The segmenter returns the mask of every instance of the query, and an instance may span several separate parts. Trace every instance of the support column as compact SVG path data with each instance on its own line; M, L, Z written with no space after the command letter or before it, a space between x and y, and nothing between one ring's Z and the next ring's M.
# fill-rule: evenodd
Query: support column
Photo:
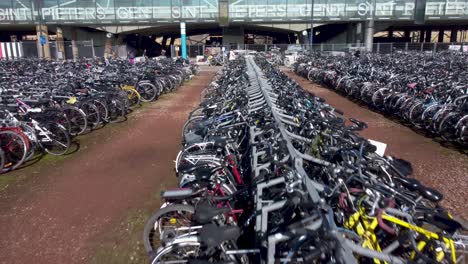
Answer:
M77 30L75 28L71 28L71 36L72 42L71 40L72 46L72 50L73 60L76 61L79 59L79 51L77 43Z
M65 59L65 47L64 42L63 31L61 27L57 27L57 32L56 30L57 38L57 59Z
M355 25L353 23L349 23L347 26L346 38L346 42L349 43L355 43L356 41L356 34Z
M425 42L424 41L425 31L424 30L420 30L419 41L421 43Z
M374 27L374 20L371 20L366 23L365 39L365 43L366 51L368 52L372 52L373 46Z
M444 29L440 29L438 33L438 42L443 42L444 38Z
M46 25L38 25L36 26L37 38L37 42L38 54L40 58L50 59L51 58L50 53L50 49L48 35L48 29ZM45 37L46 41L46 42L43 46L40 41L41 35Z
M187 55L186 38L186 24L185 22L181 22L180 24L181 40L181 55L183 59L187 59Z
M163 36L161 45L162 45L163 48L165 48L167 44L167 38L168 40L167 36Z
M106 37L104 53L104 58L109 58L112 54L112 46L114 37L113 35L109 37Z
M405 30L404 33L404 38L406 39L410 39L411 37L411 31L409 30Z
M426 33L425 38L425 42L430 43L431 41L432 35L432 31L431 29L427 29L425 35Z
M453 28L451 29L450 42L457 42L457 30L456 28Z

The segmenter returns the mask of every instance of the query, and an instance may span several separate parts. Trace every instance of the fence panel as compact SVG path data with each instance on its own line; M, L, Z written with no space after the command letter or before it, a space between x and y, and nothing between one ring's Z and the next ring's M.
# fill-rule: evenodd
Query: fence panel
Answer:
M364 43L322 43L313 45L307 44L234 44L226 46L192 45L187 45L187 53L189 58L196 58L197 56L214 55L224 50L228 51L232 49L242 49L260 52L270 51L276 49L285 54L292 54L296 52L300 52L307 53L311 51L341 54L348 52L352 52L357 49L364 48ZM386 54L390 54L394 52L423 52L430 53L447 51L447 50L468 52L468 43L374 43L372 49L372 53ZM105 47L96 45L91 41L77 41L75 45L78 49L78 59L85 58L100 57L104 56ZM63 54L60 48L60 42L49 42L49 46L51 59L73 59L73 45L72 41L67 41L63 42ZM38 47L36 41L26 41L17 43L21 47L22 57L39 57ZM111 55L126 59L128 49L126 45L113 45ZM38 46L43 49L45 47ZM17 47L18 53L20 49Z

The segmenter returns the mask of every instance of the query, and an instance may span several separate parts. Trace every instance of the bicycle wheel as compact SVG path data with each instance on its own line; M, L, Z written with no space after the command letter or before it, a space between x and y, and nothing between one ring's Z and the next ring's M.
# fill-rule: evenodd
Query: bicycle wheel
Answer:
M3 169L5 165L6 158L4 153L2 149L0 147L0 175L3 171Z
M85 113L88 125L89 126L91 130L96 128L100 124L101 120L100 114L98 109L94 102L88 101L90 102L85 102L81 104L81 108L84 113Z
M199 254L200 250L201 244L195 236L191 236L191 240L174 243L165 247L161 248L156 252L154 257L151 261L152 264L163 263L188 263L192 258L192 260L197 258Z
M148 82L144 82L138 84L136 89L141 96L141 101L146 102L150 102L154 100L157 96L157 87L152 84Z
M193 117L187 121L186 122L183 127L182 132L182 136L184 139L186 135L194 130L199 128L198 126L201 121L205 119L204 118L203 116L197 116Z
M42 129L46 131L46 136L44 136L40 139L40 143L43 149L48 153L52 155L62 155L66 153L69 149L71 143L70 138L68 133L64 127L58 124L54 123L47 123L42 125Z
M112 98L108 106L109 114L108 122L110 123L114 123L123 121L125 119L126 111L125 103L119 99L115 98Z
M26 142L24 138L20 135L12 131L4 130L6 131L0 131L0 147L4 153L5 163L2 169L4 172L16 169L18 167L24 162L28 151Z
M100 100L93 100L93 104L97 107L99 114L100 120L100 124L108 120L109 113L108 110L106 103Z
M193 118L194 117L203 117L205 116L204 113L205 108L203 107L198 107L189 114L189 119Z
M64 106L63 110L68 119L70 123L70 135L74 136L79 135L85 132L87 128L88 124L87 119L85 112L77 107L71 106Z
M141 104L140 103L140 101L141 95L136 91L138 90L132 89L125 89L124 91L126 92L129 104L129 108L130 107Z
M167 242L174 238L177 234L177 228L190 226L192 221L192 217L195 211L194 207L189 205L173 204L158 210L147 222L144 228L143 239L145 249L147 253L153 252L160 246L162 246L162 242Z

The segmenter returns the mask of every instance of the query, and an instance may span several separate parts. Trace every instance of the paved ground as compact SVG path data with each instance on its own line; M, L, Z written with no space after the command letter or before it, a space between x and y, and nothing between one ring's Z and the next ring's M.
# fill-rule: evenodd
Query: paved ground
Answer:
M302 87L315 94L326 99L329 104L343 111L346 117L354 117L367 123L370 127L361 133L365 137L386 143L388 144L386 154L396 156L409 161L413 164L414 173L414 177L427 185L437 189L445 195L442 205L448 208L454 213L468 220L468 156L456 150L442 146L434 140L419 134L407 127L380 114L361 106L338 94L317 84L312 84L306 79L296 75L287 69L283 68L285 72L299 83Z
M143 263L141 245L142 230L144 222L157 205L157 198L161 190L167 187L176 185L173 169L173 161L180 146L180 131L190 111L198 105L200 93L214 75L214 69L210 68L174 93L165 95L156 102L145 106L131 114L127 122L106 127L80 139L80 152L58 160L46 160L8 175L21 178L0 191L0 263L81 263L85 262L108 263Z

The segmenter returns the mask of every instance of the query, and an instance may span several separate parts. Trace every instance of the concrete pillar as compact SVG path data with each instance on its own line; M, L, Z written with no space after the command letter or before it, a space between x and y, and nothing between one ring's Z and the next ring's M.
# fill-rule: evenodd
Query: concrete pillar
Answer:
M109 38L106 38L105 42L104 57L105 58L109 58L112 54L112 47L114 36L113 36Z
M432 29L427 29L425 35L426 33L425 38L425 42L429 43L431 42L432 34Z
M167 44L167 41L168 37L167 36L163 36L162 43L161 44L163 48L165 48Z
M172 35L170 42L171 47L173 44L174 46L175 40L176 38L173 36Z
M116 41L116 45L124 45L124 35L120 34L118 35L117 36Z
M64 42L63 31L61 27L57 27L56 33L57 35L57 59L65 59L65 47Z
M438 42L443 42L444 38L444 29L440 29L438 33Z
M346 42L349 43L356 43L356 29L354 24L353 23L349 23L347 26L346 38Z
M364 43L364 23L362 22L360 22L356 24L356 42L360 44L360 43Z
M450 38L450 42L457 42L457 30L456 28L452 28Z
M421 43L425 42L424 41L425 31L424 30L420 30L419 41Z
M372 52L373 47L373 43L374 29L375 31L374 24L374 20L371 20L366 23L365 38L365 43L366 51L371 52Z
M51 58L50 51L49 40L48 33L48 29L46 25L38 25L36 26L37 38L37 42L38 54L40 58L50 59ZM46 44L42 45L40 42L40 37L41 35L45 36L46 40Z
M409 30L405 30L404 33L404 38L409 39L407 38L411 38L411 31Z
M76 28L71 28L71 36L72 42L71 40L72 46L72 50L73 60L76 61L79 59L79 49L77 43L77 32Z

